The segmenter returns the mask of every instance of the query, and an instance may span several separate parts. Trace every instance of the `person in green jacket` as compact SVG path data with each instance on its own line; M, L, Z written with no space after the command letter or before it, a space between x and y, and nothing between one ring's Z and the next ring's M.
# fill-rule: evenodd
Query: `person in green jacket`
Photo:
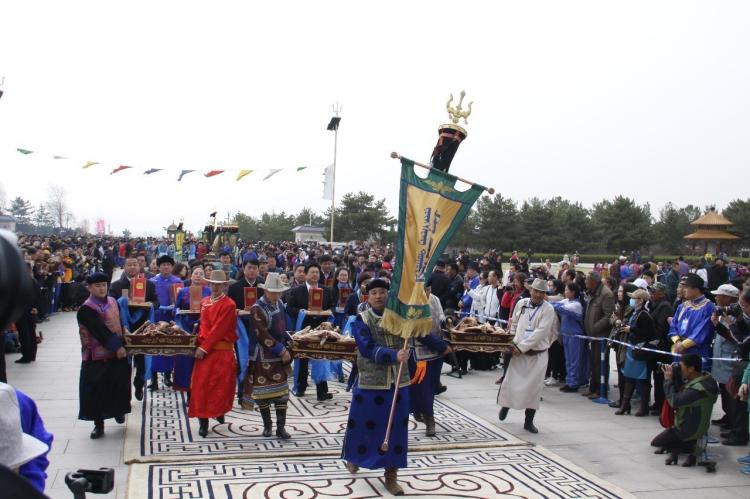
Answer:
M683 382L682 387L677 389L674 382L672 366L666 365L662 366L665 378L664 389L666 400L675 412L674 426L663 431L652 440L651 445L670 453L670 457L666 460L666 464L677 464L677 457L680 452L689 454L683 466L694 466L702 450L697 441L707 433L710 423L712 408L718 397L719 390L717 382L710 374L701 371L702 359L698 354L685 354L681 357L680 366L681 375Z

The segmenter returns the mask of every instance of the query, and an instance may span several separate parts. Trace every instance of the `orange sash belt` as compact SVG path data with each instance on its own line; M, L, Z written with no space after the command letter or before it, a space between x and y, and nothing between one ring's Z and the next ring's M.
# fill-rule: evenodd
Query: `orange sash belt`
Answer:
M214 345L213 349L216 350L233 350L234 348L234 344L229 342L223 341L219 341Z

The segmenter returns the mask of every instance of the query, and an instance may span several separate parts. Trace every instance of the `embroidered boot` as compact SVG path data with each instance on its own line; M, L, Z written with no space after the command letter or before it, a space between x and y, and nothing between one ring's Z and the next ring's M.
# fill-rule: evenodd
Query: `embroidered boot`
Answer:
M392 467L388 468L385 468L384 479L385 477L385 487L388 492L395 496L400 496L404 494L404 491L400 485L398 484L397 477L398 468Z
M273 425L271 417L270 406L260 407L260 412L262 417L264 428L262 434L265 437L271 437L273 433Z
M433 415L424 415L424 420L426 427L425 436L432 437L436 436L435 420Z
M286 405L280 406L276 404L276 414L277 422L276 436L284 440L290 439L291 435L285 430L286 417L287 409Z

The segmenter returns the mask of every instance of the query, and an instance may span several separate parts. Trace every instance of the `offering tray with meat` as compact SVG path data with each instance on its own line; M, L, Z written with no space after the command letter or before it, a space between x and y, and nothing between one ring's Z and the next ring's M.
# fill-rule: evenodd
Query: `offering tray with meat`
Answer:
M129 355L137 354L164 355L168 356L177 355L193 355L196 347L197 335L190 334L171 322L162 321L157 323L146 322L133 333L124 334L125 347Z
M335 360L356 360L357 355L356 350L357 348L355 339L350 336L345 336L341 334L339 328L332 325L331 323L325 322L315 329L311 329L309 326L291 335L292 341L292 353L295 358L301 358Z
M452 346L455 351L463 351L489 353L506 352L510 347L513 336L501 328L493 326L489 324L479 324L475 318L471 317L466 317L455 326L449 329L449 340Z

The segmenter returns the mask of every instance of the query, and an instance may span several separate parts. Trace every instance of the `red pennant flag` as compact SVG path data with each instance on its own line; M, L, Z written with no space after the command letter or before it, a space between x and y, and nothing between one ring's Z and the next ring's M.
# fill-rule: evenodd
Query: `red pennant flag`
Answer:
M210 177L218 175L224 172L226 170L212 170L204 174L205 177Z
M132 168L131 166L121 165L120 165L109 174L111 175L127 169Z

